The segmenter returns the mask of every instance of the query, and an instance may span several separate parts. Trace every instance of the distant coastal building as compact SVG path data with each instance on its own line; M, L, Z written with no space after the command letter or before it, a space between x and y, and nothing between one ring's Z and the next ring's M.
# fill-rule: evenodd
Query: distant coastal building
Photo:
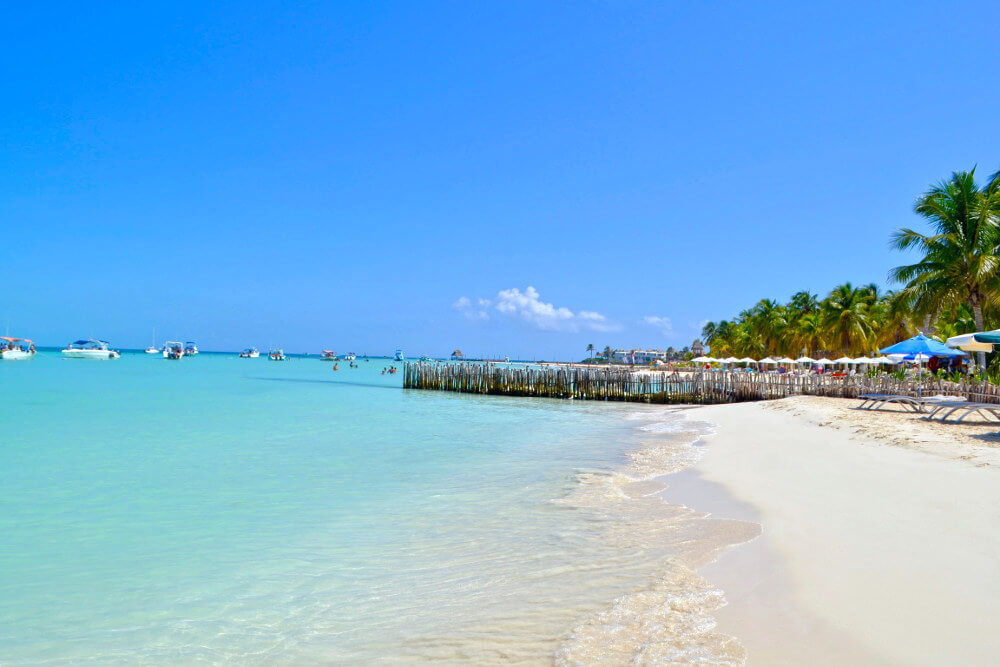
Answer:
M452 352L451 356L451 360L463 360L464 356L461 350L457 349Z
M620 363L642 365L653 363L657 360L664 361L668 358L668 350L644 349L632 349L628 350L621 349L613 351L613 359Z
M691 353L696 357L702 356L704 353L704 349L702 343L699 339L695 339L691 345L690 348Z

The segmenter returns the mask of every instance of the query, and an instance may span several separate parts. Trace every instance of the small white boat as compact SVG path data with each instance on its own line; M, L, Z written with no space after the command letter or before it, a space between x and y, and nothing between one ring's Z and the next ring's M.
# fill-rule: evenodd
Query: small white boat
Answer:
M24 360L33 358L36 352L33 342L29 339L25 339L6 337L0 337L0 359L5 360Z
M185 355L184 346L181 342L173 341L167 341L163 347L162 354L165 359L172 359L176 360L181 358Z
M323 350L320 357L320 360L327 361L339 361L340 359L334 351L328 350Z
M404 359L403 354L401 349L396 349L394 357L395 362L396 361L404 361Z
M93 339L86 340L78 340L70 344L67 348L62 351L63 356L67 358L96 359L106 360L120 358L120 352L110 349L109 344L105 341Z
M259 358L259 351L255 348L245 348L239 355L240 358Z
M155 329L154 329L152 338L150 346L145 349L145 354L158 354L162 351L156 347L155 342Z
M280 361L286 360L286 357L282 349L272 349L268 355L271 360Z
M344 357L345 360L351 362L355 361L357 357L355 353L351 352Z
M195 343L191 341L186 341L184 347L184 352L185 356L196 356L199 352L197 347Z

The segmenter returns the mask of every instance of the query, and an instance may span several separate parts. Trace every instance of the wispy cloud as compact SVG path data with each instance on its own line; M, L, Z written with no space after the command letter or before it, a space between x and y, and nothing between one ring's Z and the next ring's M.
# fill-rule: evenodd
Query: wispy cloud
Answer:
M535 288L529 286L523 292L518 288L501 290L494 299L478 299L474 302L465 296L460 298L451 306L471 320L489 320L493 315L523 322L540 330L560 332L577 332L583 330L602 332L620 331L622 326L598 312L586 310L575 312L565 307L559 307L543 301Z
M657 328L664 336L673 334L673 328L671 319L667 317L657 316L643 316L643 322L648 325Z

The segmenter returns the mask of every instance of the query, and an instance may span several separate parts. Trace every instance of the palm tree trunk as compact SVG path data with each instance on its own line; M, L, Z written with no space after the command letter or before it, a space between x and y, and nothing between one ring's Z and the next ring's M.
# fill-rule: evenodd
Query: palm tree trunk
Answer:
M972 307L976 325L977 331L983 331L984 323L982 309L979 299L977 297L973 297L972 302ZM977 362L980 369L984 372L986 367L985 360L985 352L981 351L977 353Z

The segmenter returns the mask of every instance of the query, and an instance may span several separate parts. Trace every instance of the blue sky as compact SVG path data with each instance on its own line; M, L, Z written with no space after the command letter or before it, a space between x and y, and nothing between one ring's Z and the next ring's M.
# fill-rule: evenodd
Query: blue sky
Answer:
M7 8L0 30L5 48L0 67L0 210L7 238L0 252L0 327L54 346L92 334L126 347L147 345L150 335L194 340L207 350L282 345L287 349L445 354L451 351L542 358L578 358L586 345L679 347L692 341L704 320L726 318L763 297L784 298L802 288L824 293L841 281L885 283L887 270L902 259L886 246L894 228L915 223L911 202L931 183L978 163L984 176L1000 167L1000 51L988 28L1000 23L997 3L455 3L307 3L278 7L183 2L131 8L72 4L44 9Z

